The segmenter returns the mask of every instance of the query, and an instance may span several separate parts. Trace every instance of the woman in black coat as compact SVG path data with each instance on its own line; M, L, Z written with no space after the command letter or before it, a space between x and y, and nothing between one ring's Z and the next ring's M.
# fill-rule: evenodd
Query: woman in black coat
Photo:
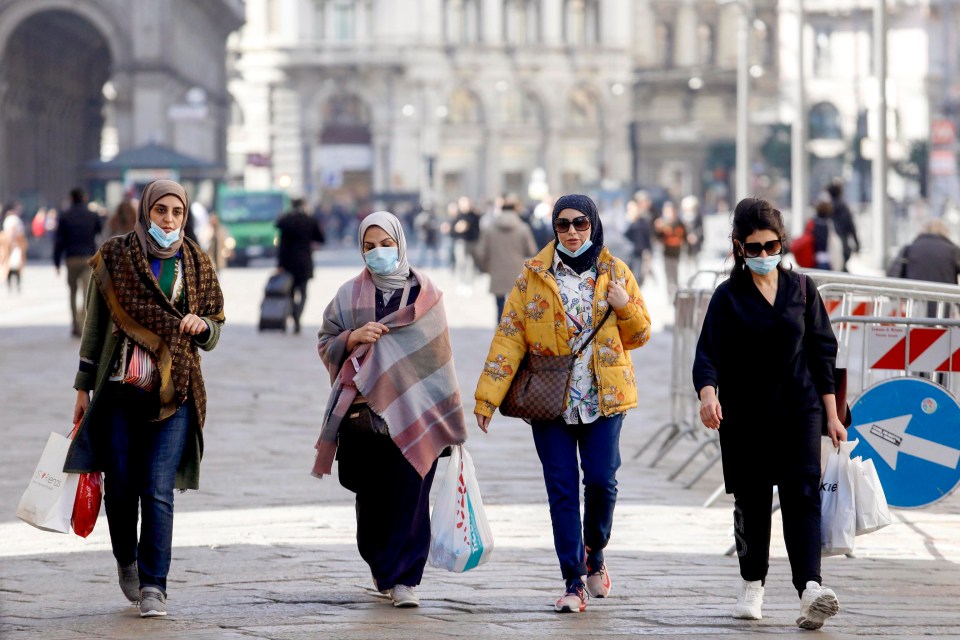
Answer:
M701 403L700 417L706 428L719 429L725 486L735 499L734 521L736 542L743 582L733 617L760 620L764 581L768 570L773 485L778 486L787 549L795 586L801 598L800 628L815 629L840 609L835 593L820 586L820 440L823 427L836 445L847 437L836 411L833 372L838 344L814 282L782 267L780 262L785 234L781 213L764 200L746 198L735 208L732 235L735 265L730 278L718 287L710 302L698 344L692 378Z

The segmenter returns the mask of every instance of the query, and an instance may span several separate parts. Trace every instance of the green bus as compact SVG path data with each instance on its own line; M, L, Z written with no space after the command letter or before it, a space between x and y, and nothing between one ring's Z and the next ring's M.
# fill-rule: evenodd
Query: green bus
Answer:
M275 223L280 214L290 208L290 198L286 192L278 189L250 190L225 187L218 189L216 211L229 236L225 244L230 251L229 264L244 267L251 259L265 257L275 257L277 249L277 237Z

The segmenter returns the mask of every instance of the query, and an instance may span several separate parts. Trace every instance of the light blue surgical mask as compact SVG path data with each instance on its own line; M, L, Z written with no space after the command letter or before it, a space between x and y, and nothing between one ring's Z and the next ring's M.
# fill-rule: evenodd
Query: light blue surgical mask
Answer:
M745 258L746 264L750 270L759 275L766 275L773 271L781 261L781 255L777 255L764 257L749 257Z
M399 253L397 247L379 247L370 250L363 254L364 260L370 270L379 275L387 275L395 271L399 260Z
M165 233L157 224L151 221L151 225L148 232L156 241L161 247L165 249L170 247L180 238L181 230L179 229L174 230L169 233Z
M563 245L559 240L557 243L557 250L566 255L570 257L577 257L581 255L591 248L593 244L592 240L588 239L587 241L583 243L579 249L574 252L572 252L565 247Z

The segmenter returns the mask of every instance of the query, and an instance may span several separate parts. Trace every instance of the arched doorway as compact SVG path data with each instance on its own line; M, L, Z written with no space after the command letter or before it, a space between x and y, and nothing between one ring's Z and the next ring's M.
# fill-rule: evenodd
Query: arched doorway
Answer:
M334 207L355 213L358 208L366 205L373 191L373 156L371 126L372 118L368 104L357 95L349 93L339 93L329 98L321 107L321 129L313 160L314 179L320 188L322 202L333 203Z
M111 76L112 58L109 43L97 27L79 14L60 9L34 13L15 28L8 39L0 57L0 197L19 200L27 211L42 205L59 205L72 187L80 182L80 169L86 161L100 159L101 137L104 124L104 85Z

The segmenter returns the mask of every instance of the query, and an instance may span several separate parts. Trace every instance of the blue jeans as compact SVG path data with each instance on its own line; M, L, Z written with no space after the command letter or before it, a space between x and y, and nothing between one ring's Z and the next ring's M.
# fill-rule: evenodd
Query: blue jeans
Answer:
M149 422L142 407L147 396L139 402L135 390L114 389L110 389L108 432L105 439L108 454L105 460L104 479L105 506L114 556L123 567L137 561L141 586L155 586L166 594L166 580L171 560L174 491L176 474L190 427L191 415L188 405L183 405L168 419L155 423ZM142 522L139 543L137 535L138 509L142 510ZM111 383L110 387L127 386Z
M568 425L562 417L551 421L532 421L532 431L537 451L543 467L545 483L549 501L555 547L564 580L570 580L587 574L585 555L589 548L591 568L597 568L603 560L602 551L609 541L617 492L616 472L621 463L619 440L623 414L609 417L601 417L592 423ZM579 491L580 475L577 457L578 449L583 473L584 497L584 516L581 524Z

